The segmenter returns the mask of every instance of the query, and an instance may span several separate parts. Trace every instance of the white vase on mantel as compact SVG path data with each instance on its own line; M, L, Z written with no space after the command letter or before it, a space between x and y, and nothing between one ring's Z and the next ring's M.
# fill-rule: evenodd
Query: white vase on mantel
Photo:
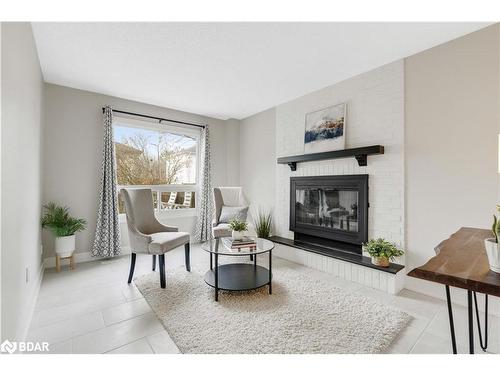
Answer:
M243 231L238 231L232 230L232 239L235 240L242 240L243 236Z
M496 243L494 238L489 238L484 240L485 246L486 251L489 263L490 269L495 272L500 273L500 255L498 243Z

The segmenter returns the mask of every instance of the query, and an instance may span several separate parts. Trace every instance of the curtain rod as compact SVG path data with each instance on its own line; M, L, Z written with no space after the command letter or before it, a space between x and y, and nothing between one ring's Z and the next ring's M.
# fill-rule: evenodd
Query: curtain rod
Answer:
M163 118L146 115L137 113L118 110L112 109L113 113L118 113L130 115L135 116L152 119L158 120L160 123L164 121L181 124L191 126L202 128L205 128L205 125L196 124L182 121ZM106 107L102 107L102 110L104 114L105 108Z

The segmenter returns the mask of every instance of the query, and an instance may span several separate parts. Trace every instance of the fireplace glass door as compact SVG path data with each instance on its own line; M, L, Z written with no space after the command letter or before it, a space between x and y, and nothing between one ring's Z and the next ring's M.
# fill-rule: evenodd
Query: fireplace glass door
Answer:
M294 239L307 237L311 240L317 238L342 242L359 245L367 241L368 233L368 175L342 175L338 176L322 176L290 177L290 230L294 232Z
M352 190L329 188L301 188L296 191L295 215L297 224L310 225L347 231L350 232L358 232L359 228L358 219L359 215L358 212L359 202L358 191Z

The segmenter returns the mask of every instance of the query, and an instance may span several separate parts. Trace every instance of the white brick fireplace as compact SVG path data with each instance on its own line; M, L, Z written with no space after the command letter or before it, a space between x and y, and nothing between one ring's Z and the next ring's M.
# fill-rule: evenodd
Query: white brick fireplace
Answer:
M403 153L404 139L404 61L400 60L318 91L312 93L276 107L276 156L280 157L300 154L304 153L304 123L306 113L314 111L340 103L347 102L346 129L346 148L350 148L380 144L385 147L385 155L368 156L368 166L359 168L357 161L353 158L298 163L296 172L292 172L287 165L277 165L276 170L275 225L276 235L293 239L293 232L289 232L289 217L290 177L295 176L345 175L352 174L369 174L369 211L368 234L369 238L384 237L404 248L405 243L404 230L404 157ZM397 276L312 253L278 244L275 255L315 268L332 273L340 277L392 293L397 293L403 286L404 271L399 272ZM404 265L404 257L398 261Z

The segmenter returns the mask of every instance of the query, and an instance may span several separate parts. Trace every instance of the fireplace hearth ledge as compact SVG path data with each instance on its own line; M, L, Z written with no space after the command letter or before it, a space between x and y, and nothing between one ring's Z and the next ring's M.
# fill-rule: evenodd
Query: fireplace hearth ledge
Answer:
M379 267L372 264L370 258L362 255L350 253L334 249L316 245L278 236L273 236L269 239L277 244L275 254L277 256L324 272L331 273L340 278L355 282L360 284L392 294L397 294L403 287L405 274L403 265L391 263L389 268Z

